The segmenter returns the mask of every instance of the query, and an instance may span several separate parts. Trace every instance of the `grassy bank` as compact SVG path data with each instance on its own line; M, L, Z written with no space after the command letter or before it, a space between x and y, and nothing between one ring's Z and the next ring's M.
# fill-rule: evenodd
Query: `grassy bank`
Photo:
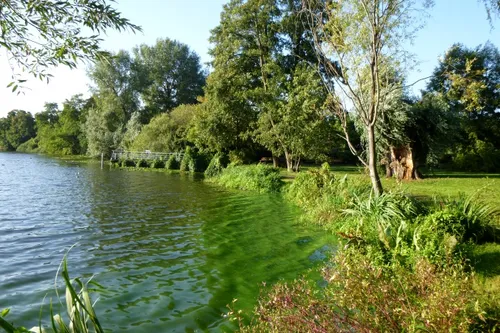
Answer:
M281 173L287 185L282 188L283 195L303 209L304 222L318 224L343 238L343 245L323 271L325 286L320 289L309 281L300 280L295 283L273 286L259 302L252 325L240 327L242 331L256 332L269 331L386 331L390 332L443 331L493 331L500 328L500 274L499 270L500 246L498 242L498 202L500 186L496 186L497 178L468 177L464 174L435 174L423 181L399 183L391 179L383 181L387 192L378 198L372 195L368 177L355 168L332 168L326 165L320 168L308 168L297 174ZM229 171L225 170L214 181L222 185L248 182L255 174L245 173L240 166Z

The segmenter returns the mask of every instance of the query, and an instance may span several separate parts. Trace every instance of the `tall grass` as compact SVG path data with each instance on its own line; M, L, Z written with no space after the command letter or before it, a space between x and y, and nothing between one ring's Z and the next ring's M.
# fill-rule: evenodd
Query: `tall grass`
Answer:
M209 178L210 181L229 188L257 191L258 192L279 192L284 184L281 178L279 169L265 165L259 164L257 165L252 165L236 166L230 165L215 177Z
M334 223L343 221L342 214L342 210L347 209L354 198L359 197L364 197L370 193L370 186L358 179L354 179L344 176L339 178L331 171L329 166L326 162L318 169L313 169L299 173L291 184L287 188L285 192L285 197L303 209L307 219L311 220L317 223L334 229L337 227Z
M70 279L67 263L67 257L65 256L60 266L55 279L55 287L57 298L62 307L66 309L65 320L61 314L55 314L52 300L50 303L50 320L52 332L57 333L105 333L98 319L94 309L94 304L91 299L90 293L96 288L100 289L103 287L90 279L84 282L81 278ZM0 327L4 329L6 333L46 332L47 330L42 327L41 318L38 327L34 327L29 330L23 327L17 327L7 321L4 317L9 313L8 308L0 313ZM59 271L65 286L65 304L61 303L61 297L58 292L57 283Z

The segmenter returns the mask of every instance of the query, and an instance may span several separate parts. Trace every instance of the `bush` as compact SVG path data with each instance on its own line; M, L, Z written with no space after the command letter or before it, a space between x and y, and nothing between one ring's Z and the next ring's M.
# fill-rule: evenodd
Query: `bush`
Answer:
M453 266L440 270L425 260L420 260L413 270L398 265L379 267L373 264L373 257L359 253L356 249L347 249L336 254L330 266L322 271L327 285L321 290L301 279L291 284L279 284L273 287L269 295L261 299L257 308L254 323L248 327L242 327L242 332L418 332L422 331L443 332L468 332L472 325L478 324L481 311L477 306L471 276L460 266Z
M188 146L185 151L182 159L180 165L180 171L184 172L188 171L192 173L197 172L203 172L207 168L208 162L208 156L202 153L198 153Z
M211 178L212 181L225 187L246 190L252 190L262 192L279 192L283 185L279 169L265 165L260 164L256 165L234 166L231 165L224 169L222 173L217 176Z
M185 150L183 157L180 164L180 170L181 172L185 172L189 171L191 172L195 172L196 166L195 154L194 153L191 147L187 146Z
M178 158L175 154L170 155L170 156L165 164L165 168L169 170L175 170L179 169L180 165Z
M122 159L120 163L121 167L134 167L136 166L136 162L134 160L128 159Z
M150 167L150 163L149 161L144 159L141 159L137 162L136 166L142 168L148 168Z
M40 149L38 144L38 140L36 138L32 138L27 141L21 144L17 147L16 151L20 152L29 153L36 153L40 152Z
M236 151L230 151L229 154L229 162L233 165L242 165L244 164L246 159L245 154L245 153L239 150L234 150Z
M228 159L226 155L222 153L219 152L214 155L205 171L205 176L208 177L213 177L219 175L227 165L228 163Z
M345 176L341 178L337 178L331 170L329 164L325 163L320 168L298 173L294 180L285 192L285 196L304 210L307 218L318 223L334 227L332 224L341 220L342 218L341 214L342 210L347 208L355 196L366 197L371 189L369 185L358 180L349 179Z
M165 162L161 159L156 159L151 163L151 167L157 169L164 168L165 166Z

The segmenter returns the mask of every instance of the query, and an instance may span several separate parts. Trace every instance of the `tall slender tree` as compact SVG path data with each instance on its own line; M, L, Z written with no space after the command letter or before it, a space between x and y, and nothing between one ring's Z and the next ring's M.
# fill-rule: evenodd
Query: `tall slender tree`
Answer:
M384 110L392 91L399 88L391 84L383 84L389 78L383 73L388 73L388 69L393 67L393 62L402 62L404 58L403 43L413 36L419 25L421 16L418 10L430 5L429 1L407 0L396 1L390 0L345 0L341 1L303 0L304 11L308 14L307 21L314 38L319 70L329 91L332 108L342 121L345 137L351 150L369 170L373 191L379 196L383 190L377 169L376 126ZM347 118L350 110L365 127L367 147L367 156L360 155L350 141L347 129Z

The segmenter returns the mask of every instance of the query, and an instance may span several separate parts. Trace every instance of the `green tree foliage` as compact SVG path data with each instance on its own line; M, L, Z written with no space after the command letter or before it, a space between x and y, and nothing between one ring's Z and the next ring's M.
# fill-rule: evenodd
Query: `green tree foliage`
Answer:
M110 29L140 31L140 27L133 24L123 17L104 0L92 0L88 1L72 0L55 1L43 0L12 0L10 1L3 1L0 7L0 47L6 50L9 58L13 62L23 71L42 79L51 77L47 69L61 64L74 68L78 60L104 59L108 54L99 49L101 39L100 34ZM14 92L26 79L14 72L11 85Z
M37 129L37 135L38 151L49 154L64 155L72 155L85 154L87 149L86 138L82 126L85 121L89 106L90 101L83 99L81 95L75 95L63 103L63 108L60 112L56 103L46 103L44 111L36 114L35 118Z
M326 119L320 115L325 94L321 92L321 82L314 71L307 67L313 61L312 44L310 36L300 20L300 1L256 0L233 0L224 7L219 26L212 31L211 41L215 46L210 52L214 59L212 63L214 70L208 79L206 91L207 99L206 117L201 120L199 127L201 132L207 133L214 138L206 141L216 150L229 150L248 145L249 138L268 149L275 156L285 156L289 171L304 153L315 149L310 146L317 141L312 138L308 143L304 132L318 134L324 132L315 130L316 124ZM304 131L296 133L299 128Z
M203 95L203 87L205 83L205 75L202 69L199 56L186 45L179 42L166 38L157 40L155 45L151 46L143 44L134 49L135 58L134 62L139 72L140 88L141 96L146 105L146 109L150 117L163 112L168 112L180 105L185 104L193 104L197 102L197 97Z
M483 3L484 3L486 11L487 11L488 19L490 22L491 25L494 17L498 17L500 14L500 1L498 0L478 0Z
M6 118L0 118L0 151L4 151L9 149L9 144L8 142L6 133L8 129L8 122Z
M123 138L122 145L124 148L128 149L132 149L132 146L137 137L141 131L143 125L141 121L141 113L139 112L134 112L129 120L126 125L126 131Z
M96 99L96 107L90 109L87 116L84 126L84 130L87 141L87 154L91 156L99 156L102 152L107 156L111 155L111 151L120 147L125 131L124 127L125 119L117 117L116 109L113 108L112 104L108 101L100 99Z
M32 138L36 135L35 124L35 120L30 113L23 110L11 110L5 118L0 118L0 146L5 150L16 150L18 146Z
M427 88L430 91L441 93L452 111L461 119L461 135L458 141L457 165L463 168L473 170L481 169L485 171L492 171L500 169L500 164L495 161L500 154L500 115L498 111L500 107L500 56L497 48L490 44L471 49L457 43L449 49L434 72ZM465 163L468 159L470 163Z
M137 83L135 66L129 53L125 51L120 51L108 60L99 61L89 70L88 75L94 83L92 90L96 99L100 99L101 103L113 105L113 112L116 118L126 120L130 119L132 113L139 109L139 96L138 92L139 88ZM111 106L107 106L108 111Z
M172 110L170 113L163 113L154 117L149 124L145 125L135 139L132 145L133 149L138 151L147 150L158 152L175 152L184 150L189 143L188 138L188 132L190 128L190 123L197 111L199 107L198 105L182 105Z
M92 88L94 94L95 106L89 114L84 127L88 143L88 153L92 156L97 156L103 153L108 154L114 149L119 147L127 129L127 125L133 113L139 111L139 95L134 64L128 52L120 51L109 61L99 61L90 69L88 74L95 84Z
M325 91L316 72L305 65L296 68L290 81L285 81L286 99L278 99L273 102L273 106L258 118L254 134L257 141L277 156L285 155L288 170L298 170L301 157L313 159L321 159L331 149L335 134L334 121L326 111L324 106L325 96Z

